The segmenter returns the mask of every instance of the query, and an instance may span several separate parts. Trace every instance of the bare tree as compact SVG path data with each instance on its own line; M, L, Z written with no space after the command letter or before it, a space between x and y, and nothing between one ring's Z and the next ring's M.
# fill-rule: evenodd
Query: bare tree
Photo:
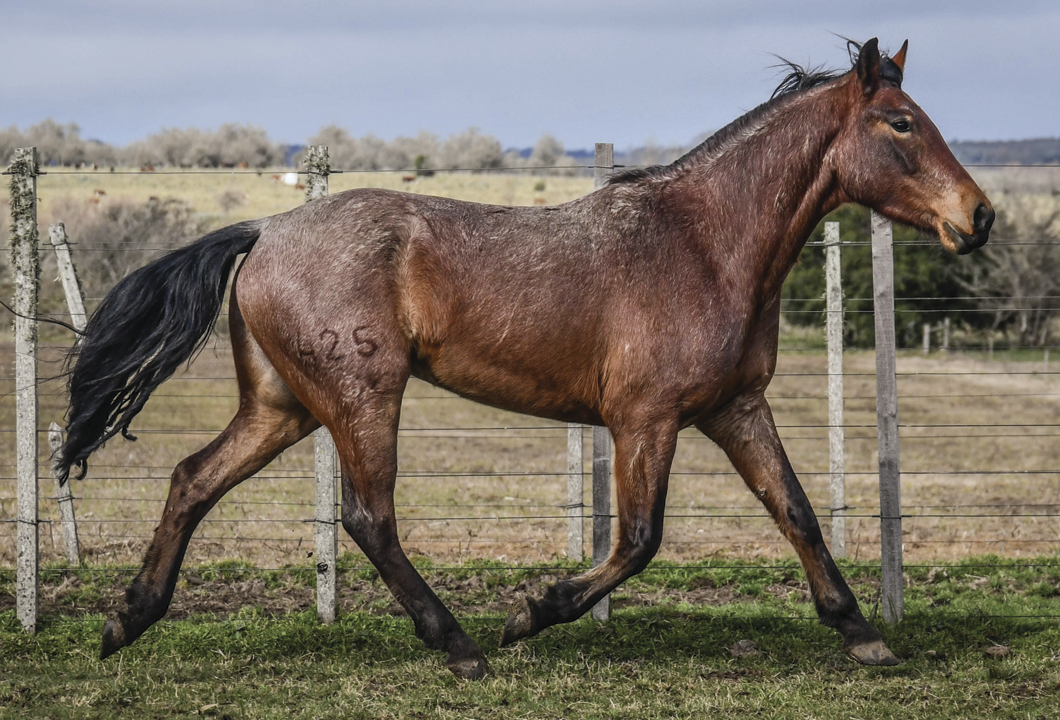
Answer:
M563 143L550 134L543 134L536 144L526 164L531 168L543 168L536 172L552 175L572 175L576 173L577 169L575 160L567 155Z
M23 132L14 126L0 132L0 160L5 165L10 162L15 148L32 146L37 147L41 165L76 165L86 163L113 163L117 154L114 148L98 141L83 139L80 135L80 127L74 123L61 124L49 118L41 122L31 126Z
M165 129L141 141L132 144L121 153L122 159L129 165L166 165L180 167L232 167L245 163L251 167L260 168L281 165L284 159L284 150L280 145L271 141L263 129L250 125L224 124L215 133L194 128L183 129L173 128Z
M1044 345L1048 343L1052 322L1060 310L1060 245L1057 241L1060 210L1054 203L1043 204L1030 196L1021 196L1006 203L1005 210L1000 211L989 243L979 250L973 261L957 265L957 280L970 294L982 298L977 302L983 310L992 315L992 327L1012 334L1018 346Z
M439 164L441 168L454 168L478 170L503 167L504 154L500 142L494 137L482 134L477 128L471 128L461 133L449 136L441 146Z

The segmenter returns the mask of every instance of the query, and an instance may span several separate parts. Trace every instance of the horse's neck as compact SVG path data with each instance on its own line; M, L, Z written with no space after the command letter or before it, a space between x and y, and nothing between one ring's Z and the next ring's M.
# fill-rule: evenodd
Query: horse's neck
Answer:
M750 283L760 300L769 301L778 295L783 282L816 224L840 202L831 169L826 161L829 148L840 129L841 119L832 107L827 113L820 103L830 100L822 91L818 97L797 98L763 120L761 125L719 154L701 159L699 166L692 164L684 179L701 189L681 194L691 203L698 194L699 212L710 214L722 212L724 221L698 223L704 252L726 253L728 262L723 264L738 272L751 274ZM709 206L703 206L704 188L709 199Z

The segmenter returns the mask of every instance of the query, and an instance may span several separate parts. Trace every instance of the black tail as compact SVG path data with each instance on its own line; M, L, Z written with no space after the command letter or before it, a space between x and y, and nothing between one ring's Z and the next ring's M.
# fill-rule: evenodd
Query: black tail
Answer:
M202 348L219 314L231 270L238 255L249 251L258 238L264 221L257 220L235 224L212 233L149 264L123 279L111 290L92 314L82 337L71 352L72 369L68 386L70 399L66 441L55 460L61 483L66 481L73 465L80 469L78 477L85 476L88 456L120 431L129 440L128 427L153 391Z

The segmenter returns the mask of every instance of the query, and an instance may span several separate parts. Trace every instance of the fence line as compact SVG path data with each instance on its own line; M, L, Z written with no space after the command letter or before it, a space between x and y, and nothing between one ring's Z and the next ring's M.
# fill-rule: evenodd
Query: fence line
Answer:
M593 491L594 509L590 514L581 506L582 494L573 492L568 484L567 502L538 506L516 505L493 505L483 502L474 503L398 504L400 508L415 508L434 507L480 509L488 507L507 507L527 509L532 507L551 508L560 511L554 514L534 514L486 516L472 513L458 514L451 512L435 515L412 517L403 515L401 521L421 525L436 522L478 521L502 524L525 521L546 521L559 530L566 526L568 555L573 550L575 541L580 549L585 538L574 539L575 528L581 529L587 519L592 518L596 527L609 530L614 517L609 510L598 510L595 504L597 497L603 498L606 493ZM573 460L574 435L571 429L560 426L516 425L503 428L482 426L459 428L446 427L402 428L402 437L408 440L415 438L444 438L454 440L488 440L511 437L516 441L522 442L533 437L540 439L562 438L566 429L567 442L567 472L561 471L562 463L557 463L557 471L550 473L529 472L439 473L399 473L399 477L440 478L482 477L489 478L566 477L568 481L575 477L580 481L585 472L580 463ZM911 505L893 515L885 512L873 513L868 508L857 512L847 512L845 501L829 503L829 513L820 517L832 519L831 527L833 551L837 548L836 533L841 538L847 537L837 525L837 520L870 521L875 519L916 521L920 519L1001 517L1052 518L1057 516L1050 513L1011 512L1001 515L966 513L911 513L907 510L935 507L927 505ZM330 530L331 537L335 537L337 525L335 512L337 505L332 484L332 501L312 519L296 518L241 519L211 518L204 521L222 528L226 522L242 526L259 522L265 527L301 526L308 522L315 523L316 530ZM1056 536L1029 538L1024 537L1001 539L920 539L919 543L942 545L1000 545L1006 542L1016 545L1055 542ZM1043 428L1060 427L1060 423L977 424L969 423L937 424L895 423L898 430L917 430L935 428ZM716 521L720 523L731 520L753 520L757 523L770 518L764 514L747 514L692 512L667 514L670 520ZM683 544L708 546L717 545L731 545L735 541L742 545L767 546L784 546L783 540L764 540L756 538L730 537L723 541L691 539L676 541L665 541L667 545ZM963 472L950 470L906 472L907 475L930 475L942 477L958 477L976 474L1051 475L1060 473L1046 470L1000 470ZM253 542L264 541L283 544L303 544L304 538L282 537L251 537L222 535L200 536L197 540L216 542ZM848 378L855 382L862 378L879 378L880 372L836 372L830 368L829 372L776 373L776 377L807 377ZM828 429L830 435L834 430L851 429L866 429L874 426L864 423L836 421L830 419L826 424L778 424L780 429ZM895 380L911 379L939 375L994 375L1003 376L1042 375L1042 373L1018 370L1009 372L983 373L914 372L894 373ZM470 537L464 541L418 537L414 542L425 545L465 543L469 546L511 542L511 538ZM321 503L301 502L259 502L230 500L218 504L221 509L255 505L294 508L313 506L319 508ZM151 524L152 520L131 518L118 520L85 517L81 522L94 528L112 524L119 527ZM175 437L218 432L210 428L169 430L159 428L149 428L138 432L158 436L171 435ZM114 478L119 481L141 481L168 480L169 465L143 465L136 463L136 467L167 470L167 477L136 477ZM1007 505L983 504L983 508L1018 507L1022 508L1043 507L1060 507L1060 503L1014 504ZM673 472L674 476L704 477L736 475L732 472ZM880 479L882 472L848 471L844 473L844 478ZM852 304L865 302L870 298L845 298L841 314L868 312L850 308ZM311 477L307 472L294 475L262 475L258 478L278 481ZM160 393L156 397L172 397L235 398L232 394L185 395ZM770 397L771 402L783 399L796 401L805 400L821 401L829 396L811 396ZM319 589L320 567L326 553L319 545L315 552L316 568L307 568L317 572ZM425 396L407 398L411 400L460 400L454 396ZM162 502L165 498L120 498L126 502ZM954 397L950 395L919 395L911 393L902 395L903 399L938 397ZM845 400L876 399L877 395L859 395L855 393L846 396ZM834 472L830 466L828 472L800 472L802 476L832 476ZM225 375L198 378L192 377L178 378L182 380L216 380L230 378ZM894 301L928 303L930 298L894 298ZM846 439L855 440L878 439L878 435L848 435ZM806 439L820 442L822 436L784 437L785 441ZM119 541L145 539L149 536L122 535L114 538ZM70 243L78 251L92 251L96 249L85 244ZM584 167L599 170L609 166L598 158L593 165ZM1011 397L1013 393L984 394L975 397ZM723 509L728 506L689 506L695 509ZM512 431L542 433L536 436L512 435ZM597 454L594 442L593 465L595 470L597 457L603 458L603 453ZM76 500L104 501L104 496ZM42 349L62 349L55 346L42 345ZM928 307L927 312L948 312ZM865 541L854 541L855 546L865 546ZM60 393L40 393L40 396L54 396ZM955 508L959 505L940 505L936 507ZM336 564L332 561L327 564L333 572ZM992 300L1015 300L1018 298L993 298ZM17 390L26 384L16 380ZM584 453L579 449L577 456L580 461ZM27 384L35 386L39 382L35 379ZM896 308L895 313L906 312L901 308ZM791 313L820 311L783 311ZM955 437L950 435L933 436L943 438ZM670 505L670 509L677 509L683 506ZM909 440L914 439L903 434L902 439ZM333 469L331 476L332 483L336 477ZM1053 299L1048 296L1041 296L1037 299ZM42 464L38 471L43 473L45 468ZM321 618L326 618L318 605ZM583 438L579 428L577 439ZM349 541L342 541L346 547L350 546ZM1042 393L1027 393L1027 397ZM901 549L901 534L897 541ZM610 465L610 451L606 456ZM215 352L224 350L215 346ZM1054 435L1036 435L1041 438ZM160 246L152 249L169 249ZM1011 437L1027 437L1023 434ZM37 433L45 431L38 427ZM856 245L848 242L841 245ZM969 394L958 397L973 397ZM695 438L705 442L706 438ZM49 523L38 519L38 523ZM752 508L756 506L738 506Z

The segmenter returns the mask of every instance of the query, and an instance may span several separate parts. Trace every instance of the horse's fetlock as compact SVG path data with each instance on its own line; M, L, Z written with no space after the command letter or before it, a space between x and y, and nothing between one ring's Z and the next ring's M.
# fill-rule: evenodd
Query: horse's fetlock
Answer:
M446 623L439 621L439 618L427 614L414 619L415 634L429 650L447 650L450 643L449 638L452 628L447 627Z

